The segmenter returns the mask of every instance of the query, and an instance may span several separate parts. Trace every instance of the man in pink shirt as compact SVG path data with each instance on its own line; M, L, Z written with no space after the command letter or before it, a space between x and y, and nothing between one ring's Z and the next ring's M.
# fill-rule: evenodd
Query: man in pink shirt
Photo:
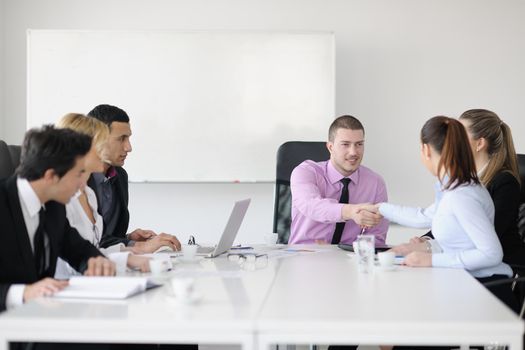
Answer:
M359 203L376 203L388 201L386 187L383 178L368 168L361 165L362 158L364 153L364 128L360 121L352 116L344 115L334 120L329 129L329 139L327 143L327 147L330 153L330 159L322 162L317 162L306 160L294 169L291 176L292 208L291 212L292 220L289 244L326 243L330 244L345 243L352 243L365 227L365 234L374 234L376 246L385 245L386 234L388 227L388 221L384 219L378 214L369 212L360 208Z

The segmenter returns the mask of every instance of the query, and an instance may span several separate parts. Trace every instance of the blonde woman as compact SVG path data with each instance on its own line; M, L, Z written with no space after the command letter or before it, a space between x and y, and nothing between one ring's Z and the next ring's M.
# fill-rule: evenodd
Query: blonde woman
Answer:
M103 171L103 148L109 136L109 128L103 123L93 118L87 117L81 114L70 113L66 115L57 123L57 127L68 128L92 137L92 146L85 159L84 185L66 206L66 214L71 226L77 229L81 236L89 241L111 260L116 263L117 275L126 272L126 266L145 272L149 271L149 259L131 254L128 249L121 243L101 249L99 245L103 230L103 220L98 212L96 196L92 189L85 185L91 173ZM55 278L67 278L78 273L65 262L59 259L55 274Z
M496 113L483 109L471 109L463 113L458 120L465 126L473 153L479 178L490 194L495 206L495 229L501 243L504 254L503 261L509 264L525 266L525 246L518 232L518 218L520 202L520 178L518 164L511 131L508 125L500 119Z

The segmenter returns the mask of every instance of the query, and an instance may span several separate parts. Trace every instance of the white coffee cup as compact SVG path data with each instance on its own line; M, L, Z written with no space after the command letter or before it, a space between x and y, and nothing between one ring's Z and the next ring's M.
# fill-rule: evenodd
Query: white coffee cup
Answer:
M186 260L194 260L196 256L198 247L198 246L194 244L192 245L183 245L182 248L183 258Z
M169 268L168 263L166 260L162 259L150 259L149 264L150 270L153 275L159 275L168 270Z
M268 233L264 235L264 238L266 245L271 246L276 244L277 243L278 235L277 233Z
M194 292L194 287L195 281L193 278L185 277L175 277L170 280L170 284L174 295L178 298L182 299L182 300L191 298Z
M379 263L380 266L386 268L391 267L394 265L395 261L395 252L386 251L384 252L379 252L377 255Z

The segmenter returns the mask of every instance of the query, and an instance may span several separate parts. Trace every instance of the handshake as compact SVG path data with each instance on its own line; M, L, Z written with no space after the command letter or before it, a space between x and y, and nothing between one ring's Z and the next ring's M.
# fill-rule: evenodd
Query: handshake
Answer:
M344 221L353 220L357 224L364 228L368 228L372 227L376 225L380 222L383 217L379 212L379 207L380 203L376 204L366 203L360 204L347 204L343 206L342 213L342 218Z

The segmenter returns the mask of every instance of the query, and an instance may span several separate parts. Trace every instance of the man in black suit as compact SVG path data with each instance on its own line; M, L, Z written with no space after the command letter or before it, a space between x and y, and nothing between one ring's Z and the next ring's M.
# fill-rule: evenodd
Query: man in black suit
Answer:
M55 271L57 257L61 257L76 269L87 275L115 275L115 264L105 258L92 244L82 238L76 230L68 224L64 205L79 189L82 184L82 174L84 170L84 157L91 148L91 137L66 129L56 129L51 126L46 126L40 129L32 129L26 134L22 148L21 162L14 176L0 181L0 261L0 312L38 297L50 295L67 286L67 282L51 279Z
M107 124L110 129L110 136L103 153L104 161L104 173L95 173L90 177L88 184L96 193L99 211L103 218L104 228L101 243L101 247L107 247L115 244L122 243L131 248L134 253L140 254L153 252L162 246L168 246L174 250L180 250L180 243L175 236L163 233L158 235L150 230L137 229L127 234L129 222L128 199L128 174L123 168L127 155L132 149L130 141L131 134L130 121L129 117L125 111L115 106L104 104L95 107L88 115Z

